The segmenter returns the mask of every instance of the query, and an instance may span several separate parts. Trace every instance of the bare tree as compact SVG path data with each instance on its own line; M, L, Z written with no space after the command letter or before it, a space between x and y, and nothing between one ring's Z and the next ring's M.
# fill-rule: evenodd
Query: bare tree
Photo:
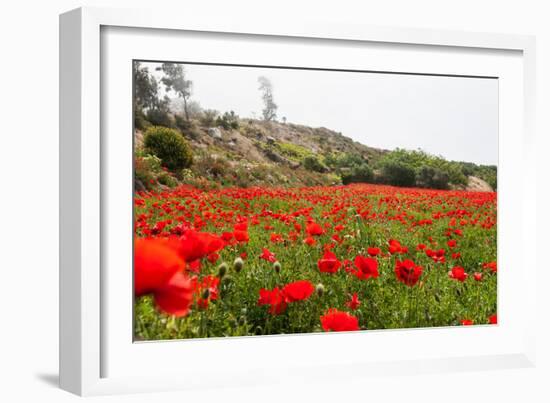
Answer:
M258 77L259 89L262 93L262 100L264 104L264 108L262 111L263 120L267 121L271 121L276 119L276 114L278 106L273 99L273 88L271 83L269 79L263 76Z

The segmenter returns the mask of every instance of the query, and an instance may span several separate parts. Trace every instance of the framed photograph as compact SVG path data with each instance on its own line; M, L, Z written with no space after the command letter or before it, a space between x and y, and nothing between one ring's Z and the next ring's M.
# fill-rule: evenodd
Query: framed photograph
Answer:
M299 379L344 379L346 373L391 374L534 366L534 256L530 251L529 234L535 233L533 135L534 39L526 36L304 23L295 26L249 21L182 20L156 11L84 9L64 13L60 19L60 110L60 381L62 388L81 395L117 393L295 381Z

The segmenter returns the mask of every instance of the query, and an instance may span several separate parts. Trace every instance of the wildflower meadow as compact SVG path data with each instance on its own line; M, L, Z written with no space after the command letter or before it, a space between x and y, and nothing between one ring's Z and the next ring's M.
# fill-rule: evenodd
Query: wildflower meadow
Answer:
M339 186L222 188L215 190L202 190L184 185L166 190L136 192L134 199L134 278L135 296L134 323L136 340L151 340L388 329L497 324L497 193L409 188L370 184L352 184Z

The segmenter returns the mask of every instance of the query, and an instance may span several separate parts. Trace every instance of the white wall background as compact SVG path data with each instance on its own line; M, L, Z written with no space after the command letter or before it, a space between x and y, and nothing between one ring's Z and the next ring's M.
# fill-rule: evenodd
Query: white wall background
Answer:
M152 0L74 1L11 0L0 4L0 117L0 288L0 401L75 402L75 397L57 389L58 257L58 14L81 5L121 7L184 7L188 16L195 13L231 16L244 13L251 18L269 18L281 20L307 18L378 25L403 26L530 34L537 35L538 68L537 121L539 174L547 175L550 123L550 27L546 0L463 0L456 2L437 0L336 1L282 0L270 2L239 0L224 1ZM545 402L550 400L548 385L550 374L549 324L550 298L546 289L550 276L542 251L548 241L547 227L549 199L547 189L540 187L539 192L539 228L537 237L533 236L533 251L539 250L538 367L533 369L435 375L364 379L352 378L345 384L305 384L301 387L280 386L132 396L93 398L94 401L128 402L245 401L279 402L284 401L403 401L412 402L512 401Z

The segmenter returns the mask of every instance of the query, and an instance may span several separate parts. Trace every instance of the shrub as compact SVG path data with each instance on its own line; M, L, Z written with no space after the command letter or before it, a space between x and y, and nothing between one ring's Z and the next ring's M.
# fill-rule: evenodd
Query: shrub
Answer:
M210 127L215 125L216 119L219 114L216 110L214 110L209 109L203 111L199 119L201 125L203 126Z
M139 153L136 152L136 155L134 164L134 168L136 184L136 189L138 188L138 184L144 187L148 190L151 190L154 186L156 182L155 179L155 174L161 171L160 163L160 159L155 156Z
M228 112L230 113L226 112L222 115L224 116L218 116L216 120L216 125L222 127L226 130L232 129L237 130L239 127L238 116L232 111Z
M179 132L173 129L158 126L149 128L144 135L144 144L146 151L155 155L161 159L164 166L173 171L180 170L188 167L192 164L193 158L191 149L187 142Z
M162 109L151 109L147 111L146 116L147 120L154 126L162 126L171 128L175 127L174 118L166 111Z
M177 180L169 174L165 172L164 172L160 175L159 175L157 179L160 184L173 188L177 186L178 184Z
M137 109L135 110L134 119L134 125L135 129L141 130L145 130L149 128L151 124L147 119L145 114L142 109Z
M448 189L449 176L447 173L437 168L432 167L428 166L424 166L419 169L417 176L416 181L417 186L426 188L439 189Z
M297 144L292 143L280 142L276 142L275 145L281 153L288 158L294 161L301 162L308 156L312 156L312 152L308 149L304 147Z
M181 131L185 133L189 129L192 127L192 123L190 120L186 120L185 117L180 114L176 114L174 115L175 123L175 127L179 129Z
M328 168L315 156L311 155L304 157L303 164L304 168L308 170L316 172L323 173L328 171Z
M346 185L352 183L366 183L373 182L374 178L374 174L371 168L366 164L359 164L361 165L356 165L351 168L349 172L343 173L341 176L343 185Z
M416 177L414 168L409 165L400 162L394 161L387 161L382 165L379 180L382 184L383 183L395 186L410 187L414 186Z

